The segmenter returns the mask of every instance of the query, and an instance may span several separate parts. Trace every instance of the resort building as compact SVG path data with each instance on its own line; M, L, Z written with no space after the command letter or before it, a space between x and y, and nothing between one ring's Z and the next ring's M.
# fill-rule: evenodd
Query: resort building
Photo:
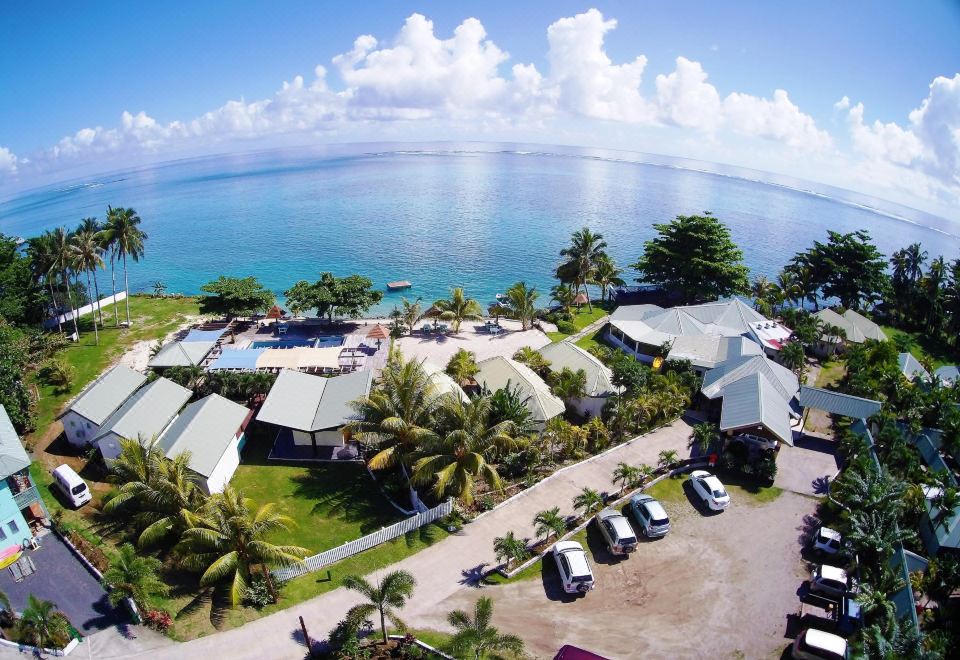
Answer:
M5 560L17 553L34 537L34 531L48 515L37 489L32 482L29 473L30 459L3 406L0 404L0 561Z
M159 437L174 419L181 409L192 396L192 391L160 376L138 390L123 403L104 423L92 441L97 444L108 467L121 451L120 440L123 438L148 442Z
M356 458L356 448L348 447L349 431L346 427L355 419L355 412L349 403L368 394L372 383L373 371L365 370L327 378L284 368L280 373L257 415L257 420L280 428L271 457L311 460L335 460L345 458L347 453Z
M960 548L960 507L951 510L941 510L938 503L942 493L939 486L924 486L925 500L925 513L920 525L920 536L928 553L933 557L942 551L956 553ZM942 476L949 487L958 488L957 480L942 454L944 450L942 435L942 431L934 429L923 429L920 433L912 436L911 441L917 448L928 470Z
M930 381L930 375L917 359L910 352L903 352L898 355L898 365L901 373L910 381Z
M148 367L157 370L179 366L200 366L219 344L225 328L213 330L207 330L191 329L182 340L167 343L148 361Z
M575 372L581 370L587 375L586 396L568 402L579 414L588 417L599 416L609 397L617 393L618 389L612 384L612 371L593 355L571 342L563 341L550 344L538 350L550 364L550 370L555 373L567 368Z
M491 392L504 388L508 386L512 389L519 388L520 397L525 399L525 405L531 413L533 423L540 431L544 428L547 421L565 412L564 402L553 394L542 378L525 365L501 356L494 356L478 363L479 371L475 379L479 385Z
M669 345L668 359L690 359L698 373L703 373L733 355L758 354L757 349L735 341L719 341L724 338L746 340L756 344L760 352L773 357L793 332L781 324L767 319L741 300L735 298L730 300L664 309L656 305L648 304L618 307L611 315L606 337L611 344L644 362L650 363Z
M74 446L82 447L91 443L100 431L101 425L127 401L146 380L145 375L122 365L117 365L106 372L85 388L73 401L60 417L67 440Z
M819 319L829 326L837 327L843 330L845 334L845 341L852 343L862 343L869 339L886 342L887 338L879 326L871 320L852 310L847 310L841 315L828 307L813 314L813 316ZM840 338L832 338L832 341L840 342ZM830 341L831 337L826 339Z
M700 393L710 402L711 417L716 417L719 406L719 429L727 434L746 433L777 439L793 446L792 424L801 418L798 396L800 388L798 379L793 372L761 355L755 355L729 359L706 373Z
M945 365L938 368L934 371L934 377L938 379L943 386L950 387L960 381L960 369L955 365Z
M469 397L458 383L442 369L434 363L424 360L422 364L424 371L429 375L429 379L435 396L452 395L463 403L469 402Z
M241 453L246 440L245 431L253 413L247 408L215 393L188 405L161 436L157 446L171 459L185 452L190 454L189 467L199 477L198 482L207 494L222 492L239 465Z

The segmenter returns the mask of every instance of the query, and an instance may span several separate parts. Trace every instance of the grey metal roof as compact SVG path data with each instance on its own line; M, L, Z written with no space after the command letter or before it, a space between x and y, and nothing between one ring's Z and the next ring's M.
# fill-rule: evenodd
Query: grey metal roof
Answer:
M846 310L842 316L858 328L863 335L868 339L872 339L880 341L885 341L888 339L885 334L879 326L871 320L853 310Z
M926 370L914 356L908 352L903 352L898 355L898 365L902 374L910 380L914 380L917 378L924 380L930 380L930 375Z
M216 394L212 394L188 405L159 440L159 446L168 458L172 458L186 451L190 451L190 468L203 476L210 476L223 456L230 443L239 430L250 411L245 407Z
M0 404L0 479L5 478L30 466L31 461L4 407Z
M177 414L193 394L190 390L162 377L147 384L135 393L112 415L104 423L93 440L96 441L112 432L122 438L133 439L149 439L160 434Z
M756 355L728 359L706 373L701 391L707 398L714 399L723 394L723 389L732 383L746 376L756 373L762 373L778 391L784 400L788 401L795 396L799 388L799 382L795 374L781 365L774 362L763 355Z
M938 368L934 372L934 376L938 378L943 383L947 385L951 385L960 379L960 368L955 365L945 365Z
M881 410L881 402L810 386L805 385L800 388L799 402L802 408L814 408L854 419L867 419Z
M694 366L709 369L715 368L719 364L729 359L752 355L763 355L763 347L758 343L744 336L726 337L720 337L709 335L689 335L677 337L672 344L668 359L689 359Z
M551 371L560 371L566 367L573 371L583 370L587 377L587 393L591 396L599 396L616 393L617 389L612 382L612 371L593 355L571 342L554 342L537 350L551 363Z
M365 370L328 378L308 374L284 368L280 373L257 416L260 421L307 432L342 426L352 420L353 410L348 403L368 394L372 380L372 371Z
M723 390L723 396L720 426L720 430L747 430L752 427L762 426L782 441L793 446L793 436L790 424L790 408L775 386L762 373L754 372L726 386Z
M197 329L191 329L185 337L181 341L186 343L197 342L205 342L216 343L226 330L226 326L225 328L205 331Z
M178 366L194 366L199 364L213 348L217 343L206 341L193 341L189 342L171 342L163 346L154 357L149 360L148 366L152 368L164 368Z
M99 426L128 399L146 379L146 375L122 365L116 365L87 386L65 411L74 411Z
M478 363L479 371L475 379L492 392L505 387L509 382L511 389L519 386L521 396L526 398L526 406L530 411L534 422L542 423L565 412L565 405L561 399L553 395L548 385L534 372L527 366L501 356L493 356Z

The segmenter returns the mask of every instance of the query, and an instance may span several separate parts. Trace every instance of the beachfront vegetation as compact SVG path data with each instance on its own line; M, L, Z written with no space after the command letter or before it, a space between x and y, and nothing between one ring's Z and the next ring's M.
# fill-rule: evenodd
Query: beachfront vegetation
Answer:
M355 274L345 277L337 277L329 272L322 272L318 281L312 283L305 280L299 281L283 293L291 309L295 308L299 311L316 310L319 316L325 316L331 320L337 315L349 318L358 318L383 299L383 292L374 289L372 280L364 276Z
M120 260L123 266L124 290L128 292L125 302L126 322L128 327L131 323L129 296L128 268L127 263L128 257L136 263L144 254L144 243L148 235L138 227L142 220L133 208L108 207L106 223L99 234L102 247L106 251L110 253L111 267L113 272L115 260ZM113 291L116 295L115 277L114 277ZM116 317L116 302L114 298L114 309Z
M817 305L818 293L824 298L835 298L846 308L859 309L872 305L881 299L887 282L883 256L872 242L868 232L860 231L843 234L829 230L827 243L816 241L812 247L795 255L784 270L793 274L802 298L812 297L812 302Z
M458 384L462 386L470 384L479 371L479 368L476 361L476 355L472 352L461 348L451 357L446 366L445 370L446 374L453 378Z
M563 283L571 284L575 296L582 290L589 310L593 310L589 294L588 284L594 282L599 263L609 259L605 251L607 244L603 239L602 234L593 232L587 226L572 233L569 246L561 250L560 254L564 260L557 268L555 276Z
M598 258L592 274L591 283L601 287L601 302L606 302L608 290L611 287L624 286L626 282L621 276L623 271L618 267L611 257L605 255Z
M265 312L275 303L275 297L272 292L264 288L257 278L251 276L242 278L221 276L215 280L202 285L199 289L208 295L203 296L200 301L200 308L203 313L225 316L229 319L239 316L247 316Z
M438 299L433 304L433 315L443 320L451 322L453 332L458 333L464 320L477 320L482 317L483 309L477 300L467 297L465 291L462 287L456 287L451 290L451 295L449 299Z
M643 254L631 267L640 272L638 281L662 286L668 290L679 292L684 303L694 303L747 292L749 288L748 269L743 263L743 253L733 241L727 227L717 218L706 212L704 215L678 216L673 222L653 225L659 235L644 244Z
M506 300L504 306L506 312L510 317L520 321L522 330L529 330L536 315L536 304L539 294L535 288L527 286L525 282L521 281L514 284L506 291Z

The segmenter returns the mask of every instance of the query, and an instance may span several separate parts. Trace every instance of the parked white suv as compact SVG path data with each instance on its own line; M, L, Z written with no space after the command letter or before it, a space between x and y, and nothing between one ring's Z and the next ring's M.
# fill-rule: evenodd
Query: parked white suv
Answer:
M637 538L628 520L618 510L611 508L605 508L597 514L595 520L601 534L604 538L611 553L615 555L626 555L637 550Z
M637 494L631 498L630 508L642 534L649 538L664 537L669 531L670 523L667 513L659 502L651 496L646 494Z
M814 537L813 548L816 552L820 552L829 555L835 555L840 551L842 544L842 537L840 533L828 527L821 526Z
M563 588L566 593L586 593L594 588L594 577L581 544L574 541L562 541L555 544L552 551L555 560L557 564L561 579Z
M845 660L848 656L848 646L846 640L837 635L811 628L802 631L795 640L792 649L792 657L799 660Z
M768 450L776 450L779 445L777 440L750 434L738 434L729 439L731 443L741 443L751 447Z
M722 511L730 504L730 498L720 480L708 472L703 470L696 470L690 473L689 480L693 488L709 509L716 511Z
M841 598L847 594L856 592L856 582L844 569L827 565L819 565L813 572L809 584L811 592L820 593L835 598Z

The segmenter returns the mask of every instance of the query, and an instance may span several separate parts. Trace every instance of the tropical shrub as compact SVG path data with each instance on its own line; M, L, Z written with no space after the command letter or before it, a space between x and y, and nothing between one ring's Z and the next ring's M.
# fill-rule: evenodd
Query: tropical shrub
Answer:
M144 625L160 632L166 632L171 626L173 622L171 615L166 611L157 609L147 610L143 617Z

